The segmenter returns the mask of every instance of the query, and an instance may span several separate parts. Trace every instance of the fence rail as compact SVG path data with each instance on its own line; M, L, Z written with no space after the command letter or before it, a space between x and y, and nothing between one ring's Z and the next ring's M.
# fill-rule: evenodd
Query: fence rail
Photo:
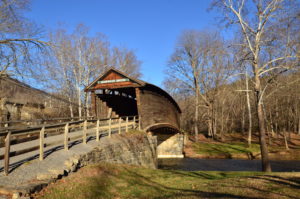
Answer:
M1 131L8 129L12 129L17 127L21 128L25 126L31 127L29 126L33 125L37 126L40 125L44 125L48 123L58 122L60 123L64 121L76 121L86 119L92 119L95 117L61 117L59 118L47 118L31 120L16 120L0 121L0 131L3 130Z
M4 160L4 169L5 175L9 175L10 158L28 153L30 152L39 151L39 160L42 161L45 157L45 149L49 150L49 147L63 146L64 150L69 150L69 144L80 141L85 145L90 137L96 137L96 141L99 142L101 134L107 133L110 138L113 131L118 132L120 135L124 129L126 133L129 128L133 129L137 128L140 129L140 118L136 116L127 116L125 117L98 119L88 119L49 125L44 125L41 127L37 127L15 130L6 130L6 132L0 132L0 148L4 150L4 154L0 156L0 160ZM17 144L25 143L27 142L29 146L18 149ZM34 145L30 145L29 141L39 141ZM62 135L59 139L58 135ZM13 146L15 150L12 150Z

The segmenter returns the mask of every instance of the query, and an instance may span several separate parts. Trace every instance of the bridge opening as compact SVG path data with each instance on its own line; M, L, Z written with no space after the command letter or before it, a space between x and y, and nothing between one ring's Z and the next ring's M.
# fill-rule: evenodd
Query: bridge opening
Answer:
M96 114L98 118L112 117L133 116L138 115L137 104L135 89L133 88L119 88L115 89L101 89L96 91L95 94L95 103L94 107Z

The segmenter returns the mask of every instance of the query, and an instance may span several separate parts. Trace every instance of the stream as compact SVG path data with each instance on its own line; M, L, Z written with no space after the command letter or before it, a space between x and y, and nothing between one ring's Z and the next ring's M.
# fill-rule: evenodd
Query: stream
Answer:
M177 170L192 171L261 171L261 160L251 160L229 159L208 159L186 158L179 159L172 158L174 159L158 159L158 168L161 169ZM300 172L300 161L288 160L272 160L271 163L272 171L277 172Z

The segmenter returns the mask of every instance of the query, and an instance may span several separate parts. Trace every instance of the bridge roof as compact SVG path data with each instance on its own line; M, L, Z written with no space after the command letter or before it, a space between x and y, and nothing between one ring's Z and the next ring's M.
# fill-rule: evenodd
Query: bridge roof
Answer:
M176 101L165 91L159 87L144 81L131 77L124 73L116 69L112 68L109 69L99 76L90 84L83 90L86 92L93 91L101 89L114 89L127 88L131 87L133 88L137 88L141 87L146 88L161 95L165 97L173 104L174 104L177 109L179 113L181 113L181 109L180 108Z

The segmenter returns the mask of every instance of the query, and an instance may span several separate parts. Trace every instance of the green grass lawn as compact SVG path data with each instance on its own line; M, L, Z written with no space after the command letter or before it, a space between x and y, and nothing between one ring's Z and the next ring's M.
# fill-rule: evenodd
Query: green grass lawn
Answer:
M116 198L114 199L128 198L132 199L137 198L153 199L172 198L186 199L195 198L244 198L248 199L261 198L300 198L300 173L271 173L249 172L205 172L199 171L195 172L191 172L172 170L159 170L147 169L139 167L121 165L102 164L84 167L77 172L50 185L34 198L55 199L85 199Z
M247 144L243 143L210 143L200 142L198 143L194 143L193 142L192 147L195 153L203 155L214 156L221 156L227 158L232 158L241 156L242 157L248 157L250 153L251 154L254 155L260 153L260 146L257 144L252 144L251 147L248 147Z

